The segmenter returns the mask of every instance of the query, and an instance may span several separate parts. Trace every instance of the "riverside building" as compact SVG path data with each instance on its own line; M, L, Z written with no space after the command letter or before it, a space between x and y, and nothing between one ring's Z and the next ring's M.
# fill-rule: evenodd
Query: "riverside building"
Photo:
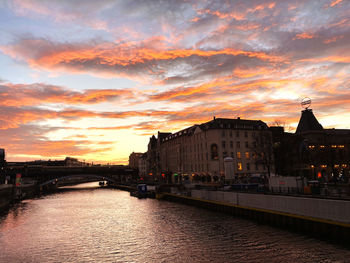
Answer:
M259 120L253 120L218 118L214 117L211 121L201 124L192 126L174 133L162 133L158 132L158 138L152 136L149 143L147 156L150 164L150 170L148 174L159 177L171 177L174 182L182 178L193 180L212 181L216 181L224 179L225 172L224 167L224 160L227 156L233 158L233 177L237 179L252 175L260 175L267 176L274 171L271 136L271 132L266 124Z

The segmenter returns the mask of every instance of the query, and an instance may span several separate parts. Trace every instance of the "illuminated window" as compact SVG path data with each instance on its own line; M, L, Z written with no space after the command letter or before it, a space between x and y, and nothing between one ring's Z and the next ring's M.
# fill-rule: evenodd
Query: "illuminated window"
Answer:
M314 149L316 147L313 145L309 145L308 148L310 149Z
M243 170L242 169L242 163L238 162L237 165L239 171Z
M337 147L337 145L333 145L330 147L335 148Z
M320 145L320 148L325 148L325 146L324 145Z
M334 167L335 168L339 168L339 164L335 164Z
M347 166L347 164L342 164L342 168L346 168Z
M249 152L245 152L245 156L248 160L250 157L250 153Z
M314 165L310 165L311 168L314 168Z
M321 165L321 168L326 168L328 166L326 165Z
M237 158L241 158L241 152L237 152Z
M338 145L339 148L344 148L344 145Z

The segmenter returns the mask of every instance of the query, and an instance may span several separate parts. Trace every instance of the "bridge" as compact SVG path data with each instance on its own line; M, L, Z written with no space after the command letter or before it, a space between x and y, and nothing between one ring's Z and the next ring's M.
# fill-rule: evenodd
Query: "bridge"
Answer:
M31 165L25 165L21 166L10 166L6 168L6 173L13 176L19 172L24 180L29 179L36 181L39 186L42 186L54 183L54 182L61 181L74 178L79 181L80 178L83 181L88 178L92 179L108 181L115 183L127 181L125 180L130 179L136 179L138 175L138 170L125 166L117 165L119 166L85 166L81 167L75 166L53 166Z

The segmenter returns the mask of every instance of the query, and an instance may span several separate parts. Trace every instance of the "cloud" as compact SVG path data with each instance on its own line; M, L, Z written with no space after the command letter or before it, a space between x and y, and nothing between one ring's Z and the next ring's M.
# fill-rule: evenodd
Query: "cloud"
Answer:
M94 104L104 102L133 98L133 93L131 90L121 89L108 89L94 90L92 89L79 92L74 91L58 86L41 83L27 84L20 84L4 83L0 85L0 106L28 106L43 105L51 103L78 104Z
M6 149L7 155L10 155L10 159L12 157L24 155L33 159L40 157L45 158L62 158L66 156L80 156L92 153L103 152L109 150L111 147L104 147L100 148L92 147L90 146L96 142L85 140L50 140L44 135L47 133L58 129L56 128L39 126L35 125L20 125L19 127L0 130L0 145Z
M278 56L262 52L238 50L230 48L218 50L186 49L176 49L172 47L168 47L161 38L152 38L138 43L134 42L116 43L107 42L90 44L78 44L56 43L43 39L22 39L10 46L4 46L0 47L3 52L19 60L25 60L28 64L34 68L42 68L48 70L63 70L68 72L84 73L88 72L135 78L154 80L161 80L187 72L188 76L196 77L195 74L189 74L187 68L193 68L194 72L199 71L196 75L212 74L218 74L219 71L232 70L237 63L281 63L286 59L282 56ZM218 64L222 66L219 70L217 67Z

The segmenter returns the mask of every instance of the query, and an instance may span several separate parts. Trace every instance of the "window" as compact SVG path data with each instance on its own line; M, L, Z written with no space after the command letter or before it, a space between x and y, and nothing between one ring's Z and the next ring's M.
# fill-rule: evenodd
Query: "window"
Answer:
M229 136L232 137L232 131L229 131Z
M240 160L241 156L241 152L237 152L237 158L239 158Z
M223 153L223 158L227 157L227 152L225 150Z
M245 138L249 137L248 136L248 132L246 130L245 132L244 135L245 133Z
M252 137L255 137L255 132L252 132Z
M250 170L250 164L248 163L245 165L247 166L247 170Z
M236 137L239 137L240 135L239 131L236 131Z
M238 140L236 143L237 148L240 148L240 142Z
M253 143L253 148L256 148L257 146L257 144L255 140Z
M233 141L230 141L230 148L233 148Z
M233 158L234 157L234 153L232 151L231 153L231 157Z
M237 165L238 170L241 171L242 169L242 163L238 162Z
M250 158L250 153L249 152L245 152L245 156L247 160L248 159Z
M226 146L226 145L225 141L222 141L222 147L225 148Z
M255 164L255 170L258 170L258 164Z
M222 130L222 137L225 137L225 130Z
M248 141L245 142L245 147L248 148L249 146Z
M217 160L218 158L218 148L216 144L212 144L211 147L211 159L213 160Z

